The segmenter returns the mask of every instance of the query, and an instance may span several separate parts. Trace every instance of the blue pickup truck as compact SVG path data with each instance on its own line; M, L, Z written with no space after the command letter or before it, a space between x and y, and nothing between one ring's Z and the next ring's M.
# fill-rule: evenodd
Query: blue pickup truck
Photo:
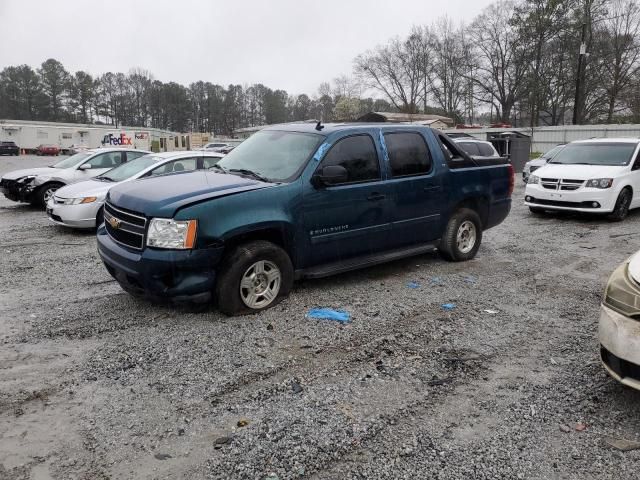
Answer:
M178 302L208 302L213 298L222 312L231 315L255 312L272 306L288 294L295 279L322 277L430 251L436 248L449 261L463 261L475 257L484 231L502 222L510 211L514 177L512 166L502 159L474 161L443 133L423 126L382 124L309 124L305 123L268 127L254 134L210 170L144 179L112 187L104 207L104 223L97 232L99 254L109 272L130 294Z

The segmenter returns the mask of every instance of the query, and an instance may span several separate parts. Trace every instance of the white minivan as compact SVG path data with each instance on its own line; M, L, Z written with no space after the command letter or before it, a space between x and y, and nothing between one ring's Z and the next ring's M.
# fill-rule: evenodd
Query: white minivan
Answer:
M525 192L525 203L532 213L543 213L548 210L586 212L607 214L611 220L620 221L626 217L630 209L640 207L640 139L622 138L615 139L607 138L575 141L568 144L550 161L530 175Z

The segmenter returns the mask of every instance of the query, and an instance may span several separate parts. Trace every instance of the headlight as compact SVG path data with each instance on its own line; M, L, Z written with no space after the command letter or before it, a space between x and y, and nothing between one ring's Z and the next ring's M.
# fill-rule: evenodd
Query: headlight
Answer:
M190 249L194 248L196 235L197 221L193 220L177 221L172 219L154 218L150 222L147 237L147 246L159 248L176 249Z
M603 189L609 188L611 187L613 183L613 179L611 178L601 178L599 179L591 179L587 181L586 186L587 187Z
M20 183L25 185L32 182L34 180L35 176L26 176L16 180Z
M96 201L98 197L82 197L78 198L73 198L65 199L64 204L67 205L72 205L83 204L92 203Z
M528 180L528 184L538 184L539 182L539 177L535 175L530 175Z
M630 277L628 271L628 262L626 262L615 270L609 279L605 292L603 303L613 309L626 316L631 317L640 316L640 289Z

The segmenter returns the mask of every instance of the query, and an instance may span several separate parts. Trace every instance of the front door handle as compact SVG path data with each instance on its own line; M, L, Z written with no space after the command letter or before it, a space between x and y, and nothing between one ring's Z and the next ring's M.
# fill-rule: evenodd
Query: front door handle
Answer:
M381 193L374 192L367 197L367 200L372 201L377 201L385 199L387 197L383 194L379 194Z

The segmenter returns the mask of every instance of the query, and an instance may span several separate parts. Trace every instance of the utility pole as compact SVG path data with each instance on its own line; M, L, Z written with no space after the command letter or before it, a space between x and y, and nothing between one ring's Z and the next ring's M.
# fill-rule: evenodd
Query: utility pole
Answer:
M579 123L582 98L582 94L581 90L582 86L583 68L583 57L586 56L586 35L587 25L586 22L582 24L581 40L579 53L575 89L575 96L573 114L573 125L577 125Z

